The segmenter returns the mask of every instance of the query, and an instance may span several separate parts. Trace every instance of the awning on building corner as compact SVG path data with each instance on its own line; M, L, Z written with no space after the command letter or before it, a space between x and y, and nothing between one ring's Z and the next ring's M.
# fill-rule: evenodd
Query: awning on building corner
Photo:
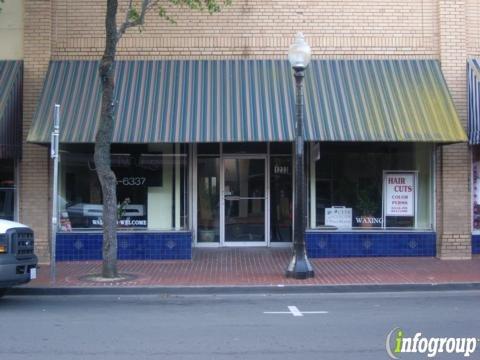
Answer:
M472 59L467 63L468 83L468 135L470 144L480 144L480 64L479 59Z
M22 115L22 96L23 66L22 61L0 61L0 159L11 159L21 157Z
M252 141L294 141L294 81L288 61L278 60L160 60L156 61L117 61L116 66L116 120L113 143L178 143ZM467 140L437 61L431 60L313 60L306 72L305 81L305 138L309 141L395 141L453 143ZM52 61L50 65L40 100L28 138L30 142L46 143L50 141L53 107L55 103L60 103L62 123L61 142L92 143L100 113L100 87L97 61Z

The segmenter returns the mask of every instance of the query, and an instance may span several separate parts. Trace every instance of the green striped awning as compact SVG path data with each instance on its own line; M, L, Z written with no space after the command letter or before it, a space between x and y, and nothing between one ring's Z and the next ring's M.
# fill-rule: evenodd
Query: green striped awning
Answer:
M157 61L117 61L115 71L116 120L113 143L173 143L255 141L292 141L294 137L294 83L291 69L287 61L275 60L161 60ZM305 81L305 138L310 141L395 141L458 142L466 141L466 135L461 125L437 61L431 60L313 60L306 72ZM61 141L73 143L92 143L100 113L100 87L97 61L53 61L50 65L28 140L32 142L46 143L50 141L53 108L55 103L61 104Z
M22 87L23 71L23 66L22 61L0 61L0 159L9 159L21 157L22 127L22 99L23 91Z

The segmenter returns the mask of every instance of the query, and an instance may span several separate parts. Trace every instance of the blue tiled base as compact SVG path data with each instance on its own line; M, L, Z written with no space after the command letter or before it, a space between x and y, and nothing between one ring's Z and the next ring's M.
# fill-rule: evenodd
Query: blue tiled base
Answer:
M323 232L307 231L305 236L308 256L312 258L339 257L359 257L402 256L429 256L431 257L436 255L436 234L432 232L418 233L420 232L410 233L388 233L384 232L378 233L370 232L366 233L356 232L345 233L339 232Z
M480 254L480 235L472 235L472 254Z
M142 232L118 233L118 259L123 260L150 260L173 259L191 259L192 255L192 232L164 232L160 233L152 232ZM56 243L56 259L59 261L65 261L102 260L102 233L73 233L61 233L57 234Z

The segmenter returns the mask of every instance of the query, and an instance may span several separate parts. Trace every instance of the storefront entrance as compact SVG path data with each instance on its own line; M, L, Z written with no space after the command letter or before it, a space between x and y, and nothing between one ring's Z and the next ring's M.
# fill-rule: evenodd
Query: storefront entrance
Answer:
M221 207L223 229L223 235L221 237L225 246L254 245L266 245L267 234L266 219L267 200L266 161L265 156L227 157L223 159L223 183Z
M253 153L241 153L242 148L229 146L215 147L211 145L199 147L195 162L196 202L196 226L195 243L200 246L261 246L290 245L292 240L292 223L293 201L291 144L277 144L250 145L248 149Z

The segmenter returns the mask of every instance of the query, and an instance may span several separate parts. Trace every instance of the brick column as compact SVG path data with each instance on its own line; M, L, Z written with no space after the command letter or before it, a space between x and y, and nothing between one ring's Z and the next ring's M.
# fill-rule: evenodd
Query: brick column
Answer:
M440 177L441 186L437 190L437 203L441 208L437 222L441 222L438 227L438 256L442 259L466 259L471 258L471 210L469 184L471 162L469 149L467 144L446 145L440 150L441 160L441 167L437 173ZM466 1L448 0L439 0L440 59L443 72L465 130L467 121L467 98L466 67L467 53L466 30Z
M50 58L51 48L52 17L51 8L51 0L25 0L24 29L24 87L23 150L23 158L20 164L20 221L32 227L35 233L36 245L36 251L41 263L49 262L49 248L48 244L50 219L49 214L49 156L48 149L44 146L29 144L25 142L42 87Z

